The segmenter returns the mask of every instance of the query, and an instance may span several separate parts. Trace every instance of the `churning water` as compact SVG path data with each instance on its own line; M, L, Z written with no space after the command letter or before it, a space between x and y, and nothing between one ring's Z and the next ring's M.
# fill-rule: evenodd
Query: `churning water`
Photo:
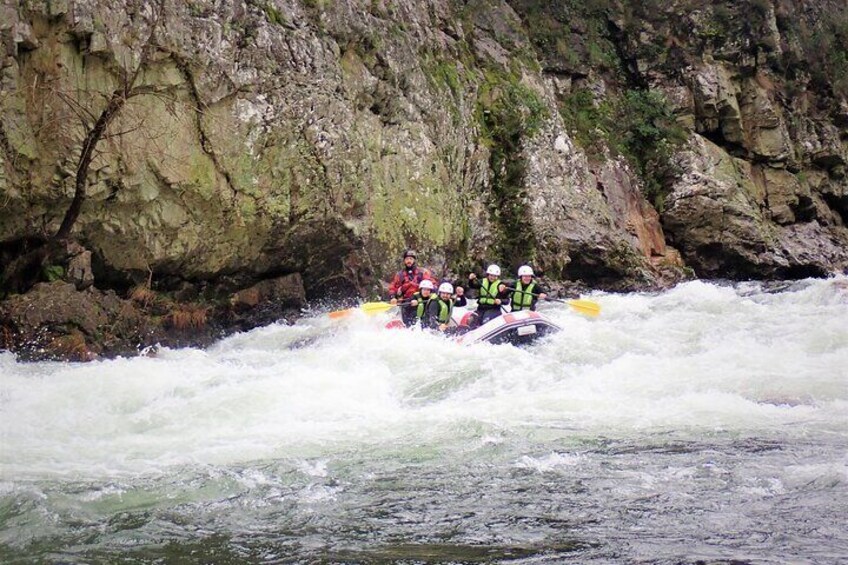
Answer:
M226 339L207 350L165 350L157 356L82 364L52 363L22 364L6 353L0 357L0 561L8 563L50 562L359 563L848 563L848 279L794 282L771 290L758 284L726 285L692 282L660 294L593 295L604 311L598 319L585 319L563 306L544 305L544 311L565 329L528 349L504 345L459 346L432 335L379 328L378 318L357 318L338 323L319 316L291 326L274 325Z

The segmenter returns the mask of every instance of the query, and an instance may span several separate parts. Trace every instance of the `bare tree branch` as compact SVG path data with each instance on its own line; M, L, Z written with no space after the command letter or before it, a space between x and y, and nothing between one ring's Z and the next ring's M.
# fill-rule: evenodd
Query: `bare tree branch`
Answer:
M96 146L103 137L109 125L131 97L154 93L161 89L153 85L135 85L140 75L146 68L155 48L155 35L164 13L164 0L160 0L157 4L158 9L152 22L147 39L142 48L141 58L135 68L112 93L109 100L92 127L88 132L84 140L75 175L74 197L63 218L61 225L51 240L56 241L67 239L80 214L87 190L89 168L94 157Z

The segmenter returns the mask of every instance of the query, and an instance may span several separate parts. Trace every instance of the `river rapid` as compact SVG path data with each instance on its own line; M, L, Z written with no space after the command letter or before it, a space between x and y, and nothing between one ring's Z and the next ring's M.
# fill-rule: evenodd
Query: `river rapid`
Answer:
M207 350L163 350L155 356L87 363L18 363L11 354L0 354L0 563L563 563L848 564L848 279L842 278L771 285L690 282L660 294L588 295L602 307L601 317L587 320L564 305L544 304L540 310L565 328L528 348L499 345L460 346L428 334L380 329L378 317L332 321L317 315L291 326L274 325L225 339Z

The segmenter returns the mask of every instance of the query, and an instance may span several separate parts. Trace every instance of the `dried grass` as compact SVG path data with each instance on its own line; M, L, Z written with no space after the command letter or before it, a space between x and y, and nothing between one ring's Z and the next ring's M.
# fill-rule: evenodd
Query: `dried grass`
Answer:
M195 329L201 329L207 324L207 318L208 308L195 305L174 305L174 308L166 315L165 320L166 325L178 330Z
M147 284L139 284L130 291L129 297L131 301L143 307L147 307L155 301L157 297L156 293L153 292Z
M13 346L14 342L14 334L12 330L5 326L2 326L2 333L0 333L0 346L4 349L9 349Z

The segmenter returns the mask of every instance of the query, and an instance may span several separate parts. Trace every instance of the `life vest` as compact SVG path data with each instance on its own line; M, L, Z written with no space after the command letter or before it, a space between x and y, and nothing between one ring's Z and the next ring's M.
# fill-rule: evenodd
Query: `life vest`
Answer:
M478 304L493 306L495 305L495 300L498 294L498 287L502 284L499 279L492 282L491 283L487 277L481 281L481 291L478 300Z
M515 292L513 293L511 303L512 307L512 311L517 311L525 309L529 309L532 305L534 297L533 293L536 283L532 280L525 288L520 280L515 283Z
M439 313L437 319L438 324L447 324L451 321L451 317L453 306L454 301L450 299L447 302L440 298L436 298L437 302L439 306Z
M418 302L416 312L416 316L418 319L422 319L426 310L426 307L429 301L433 299L433 294L432 292L428 298L423 297L420 292L416 292L412 297L411 300L417 300Z

